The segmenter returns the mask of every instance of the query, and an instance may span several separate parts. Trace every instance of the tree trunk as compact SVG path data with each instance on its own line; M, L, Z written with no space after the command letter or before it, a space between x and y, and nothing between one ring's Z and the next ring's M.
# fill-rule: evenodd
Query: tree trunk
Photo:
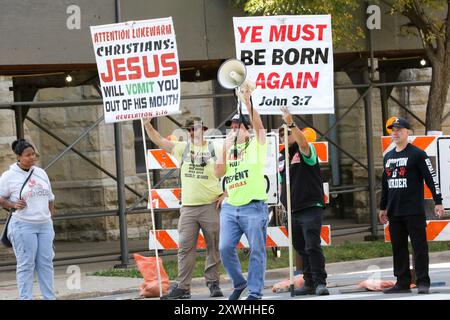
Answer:
M448 60L449 59L445 58L434 64L432 70L432 76L430 88L426 113L426 132L431 131L442 131L442 120L444 108L445 107L450 80L449 71L449 65Z

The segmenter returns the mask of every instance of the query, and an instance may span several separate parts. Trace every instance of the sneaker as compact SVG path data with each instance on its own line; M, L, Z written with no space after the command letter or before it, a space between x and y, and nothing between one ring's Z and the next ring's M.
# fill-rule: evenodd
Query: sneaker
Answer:
M210 297L223 297L223 294L218 284L216 283L212 283L209 287L210 293Z
M239 299L241 295L247 287L245 287L241 289L234 289L234 290L230 296L229 295L229 300L239 300Z
M398 284L395 284L394 287L392 287L388 289L383 290L382 292L386 294L404 293L411 293L411 291L410 287L404 287Z
M315 294L318 296L329 295L329 291L326 287L325 285L321 284L320 284L316 287L315 292Z
M245 299L248 300L260 300L261 298L256 297L252 295L250 295Z
M184 299L190 299L191 297L190 291L185 289L178 288L177 284L176 286L172 287L172 288L168 294L163 296L162 299L165 300Z
M430 293L430 289L429 286L423 285L419 285L418 288L418 294L428 294Z
M307 295L311 295L315 294L315 290L314 287L304 285L300 288L296 289L294 289L294 295L296 296Z

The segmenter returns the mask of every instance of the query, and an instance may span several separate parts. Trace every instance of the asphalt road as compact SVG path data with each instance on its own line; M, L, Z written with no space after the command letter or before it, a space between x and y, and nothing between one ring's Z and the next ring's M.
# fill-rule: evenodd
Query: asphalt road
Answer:
M380 292L363 291L356 288L356 284L364 280L371 278L386 280L395 280L391 268L383 269L376 269L365 271L334 274L330 274L327 280L330 292L330 296L299 296L291 297L289 292L276 293L272 292L272 286L276 283L286 279L273 279L266 281L265 286L263 300L450 300L450 263L439 263L430 265L430 275L432 283L429 295L417 295L417 289L412 289L412 293L402 294L391 294L387 295ZM206 287L192 289L192 300L225 300L231 294L232 290L231 285L228 283L221 286L226 297L218 298L210 298L208 289ZM135 293L119 294L93 298L86 300L131 300L142 299L137 292ZM247 297L243 295L242 300ZM154 299L144 299L147 300L156 300Z

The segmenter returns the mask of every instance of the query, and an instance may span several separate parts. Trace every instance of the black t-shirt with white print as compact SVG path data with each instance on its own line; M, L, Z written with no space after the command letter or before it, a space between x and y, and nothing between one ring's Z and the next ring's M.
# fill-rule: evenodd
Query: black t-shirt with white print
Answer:
M421 215L425 215L424 192L423 182L425 181L432 193L435 204L442 204L442 198L437 177L431 162L426 153L422 150L409 143L404 150L398 152L394 149L388 152L384 157L384 169L382 179L382 193L380 205L380 210L387 210L388 217L398 216Z

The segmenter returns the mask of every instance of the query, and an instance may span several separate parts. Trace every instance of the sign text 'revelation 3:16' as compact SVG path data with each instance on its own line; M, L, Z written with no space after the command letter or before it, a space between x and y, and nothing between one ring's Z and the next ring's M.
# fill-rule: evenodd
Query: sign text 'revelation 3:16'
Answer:
M109 123L151 117L164 116L179 113L180 99L180 77L178 57L174 27L172 17L158 19L138 21L96 26L91 26L91 33L101 86L104 108L105 122Z
M286 106L294 114L317 114L334 113L333 68L333 53L331 23L331 15L318 15L314 16L281 16L259 17L233 17L236 48L236 57L246 65L247 71L247 79L255 84L256 88L252 95L253 105L260 114L281 114L280 108Z

